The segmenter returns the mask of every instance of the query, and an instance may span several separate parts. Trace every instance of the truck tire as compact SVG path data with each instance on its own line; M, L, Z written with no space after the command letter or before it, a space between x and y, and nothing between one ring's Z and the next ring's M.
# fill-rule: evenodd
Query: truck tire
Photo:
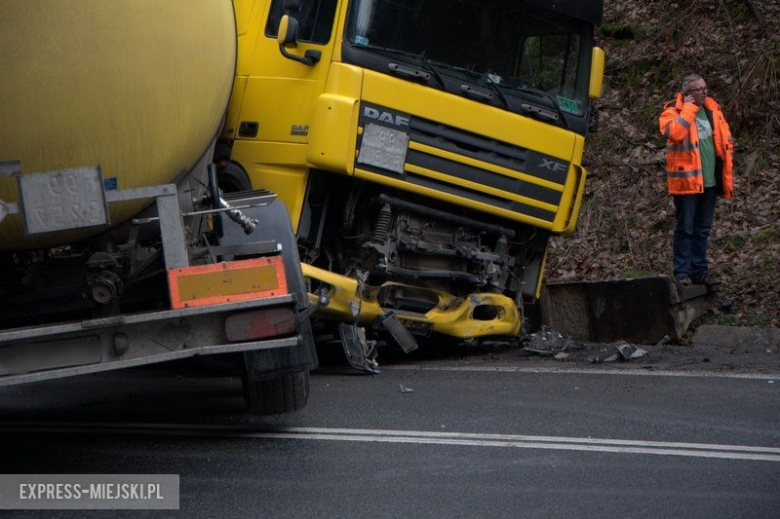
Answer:
M303 409L306 405L308 400L310 384L310 375L308 369L284 374L272 379L251 380L247 374L242 375L242 382L245 401L252 415L269 415L286 413Z
M250 191L252 188L251 182L247 174L241 166L234 162L226 162L223 167L218 168L217 175L219 188L225 193L232 193Z

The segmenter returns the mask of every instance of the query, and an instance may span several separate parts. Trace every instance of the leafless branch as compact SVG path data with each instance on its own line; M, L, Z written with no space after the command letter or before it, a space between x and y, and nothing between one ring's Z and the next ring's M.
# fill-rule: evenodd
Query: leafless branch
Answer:
M752 0L743 0L743 3L747 6L751 13L759 23L762 27L766 24L766 20L762 13L758 9L755 5Z

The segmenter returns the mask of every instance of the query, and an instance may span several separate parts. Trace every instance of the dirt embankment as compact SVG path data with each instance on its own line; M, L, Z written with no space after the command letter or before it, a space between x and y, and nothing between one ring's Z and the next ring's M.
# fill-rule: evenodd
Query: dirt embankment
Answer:
M735 152L735 199L719 201L710 242L710 266L723 280L720 302L704 322L749 326L780 326L780 2L756 0L690 0L681 3L663 0L608 0L605 4L605 21L599 29L599 42L608 55L605 95L597 104L600 114L600 131L589 138L585 158L589 176L576 235L553 239L546 281L597 280L633 277L651 274L670 274L674 205L666 191L664 145L656 122L665 101L671 99L679 88L679 80L690 72L700 73L708 83L710 93L722 106L738 145Z

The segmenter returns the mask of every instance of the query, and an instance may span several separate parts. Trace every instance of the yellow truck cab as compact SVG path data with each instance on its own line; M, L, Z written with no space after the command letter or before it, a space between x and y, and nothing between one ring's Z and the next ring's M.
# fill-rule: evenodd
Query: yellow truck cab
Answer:
M574 231L587 172L581 165L585 136L591 124L591 101L600 95L605 54L594 45L594 27L602 18L602 0L252 0L235 0L238 34L238 72L218 154L223 189L264 188L279 194L291 215L312 300L320 308L317 315L393 333L388 323L400 323L416 336L440 333L463 340L518 336L539 296L549 236Z

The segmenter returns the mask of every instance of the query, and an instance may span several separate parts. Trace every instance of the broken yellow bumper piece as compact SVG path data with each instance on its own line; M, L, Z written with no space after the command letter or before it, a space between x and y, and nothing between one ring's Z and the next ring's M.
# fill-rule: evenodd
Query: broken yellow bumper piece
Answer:
M460 298L439 290L388 282L380 286L362 285L357 279L337 274L306 264L302 264L303 275L310 282L310 286L318 287L315 293L308 293L310 304L317 306L318 315L353 324L367 325L391 311L412 333L424 335L434 332L461 339L472 339L484 337L512 337L520 334L522 319L514 301L505 295L493 293L476 293ZM379 302L380 292L394 289L408 289L418 294L424 292L430 300L436 301L425 313L384 307Z

